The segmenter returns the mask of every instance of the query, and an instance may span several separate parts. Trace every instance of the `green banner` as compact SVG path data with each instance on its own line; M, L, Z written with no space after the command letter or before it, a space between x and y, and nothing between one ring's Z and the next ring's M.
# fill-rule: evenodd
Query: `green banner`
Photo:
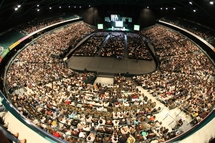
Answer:
M5 47L0 46L0 64L2 60L5 56L6 56L9 51L9 49L7 48L3 48Z

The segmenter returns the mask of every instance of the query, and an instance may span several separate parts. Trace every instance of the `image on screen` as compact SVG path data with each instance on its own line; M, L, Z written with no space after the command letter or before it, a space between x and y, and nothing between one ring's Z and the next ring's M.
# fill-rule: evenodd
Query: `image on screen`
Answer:
M120 19L120 15L115 14L111 14L111 21L119 21Z
M132 22L132 18L130 16L128 19L128 22Z
M105 22L110 22L110 18L108 17L106 17L104 18Z
M126 22L126 17L122 17L121 20L124 22Z
M103 24L97 24L97 29L103 29Z
M134 29L135 31L139 31L140 29L140 25L134 25Z
M115 27L123 27L123 21L115 21Z

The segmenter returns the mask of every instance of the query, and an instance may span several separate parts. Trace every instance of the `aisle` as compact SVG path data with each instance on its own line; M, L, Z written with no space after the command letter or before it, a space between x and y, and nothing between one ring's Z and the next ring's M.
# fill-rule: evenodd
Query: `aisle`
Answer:
M18 131L19 135L19 139L24 139L24 137L27 141L27 143L49 143L52 141L49 141L41 136L37 133L30 129L26 126L23 124L18 120L9 112L7 112L4 117L4 118L6 122L7 124L8 122L8 130L12 132L13 133L17 133ZM1 112L0 116L2 114Z
M190 124L189 123L191 120L191 118L184 113L184 112L177 108L170 110L166 106L156 99L156 97L152 96L148 91L144 89L140 86L137 86L138 90L150 99L153 101L151 102L156 102L156 106L161 108L162 109L160 113L156 114L155 115L157 120L162 122L162 126L163 126L169 129L170 131L176 125L176 121L179 121L177 120L182 119L184 122L181 128L180 128L182 132L186 131L191 128Z

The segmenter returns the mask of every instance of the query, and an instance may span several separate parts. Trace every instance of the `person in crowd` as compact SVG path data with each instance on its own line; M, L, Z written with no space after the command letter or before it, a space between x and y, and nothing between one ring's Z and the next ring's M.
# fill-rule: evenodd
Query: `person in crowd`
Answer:
M1 130L0 133L0 140L1 138L0 143L10 143L10 142L7 138L2 132Z
M18 138L19 133L18 135L18 133L14 134L13 134L9 131L3 127L1 125L0 128L0 135L4 137L1 138L1 140L7 140L5 139L12 141L16 143L26 143L26 139L20 140Z
M5 105L0 105L0 112L6 112L7 111L5 107L3 106Z

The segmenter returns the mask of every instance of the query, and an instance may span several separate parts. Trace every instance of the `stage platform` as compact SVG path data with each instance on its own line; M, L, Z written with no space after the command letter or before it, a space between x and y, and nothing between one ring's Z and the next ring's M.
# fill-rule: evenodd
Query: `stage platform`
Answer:
M129 59L123 58L125 59L120 59L105 57L81 57L73 56L68 59L68 67L74 70L85 71L83 70L92 71L96 71L97 73L116 74L120 73L125 74L134 74L132 75L140 74L144 74L152 72L156 69L156 65L155 61L141 60Z

